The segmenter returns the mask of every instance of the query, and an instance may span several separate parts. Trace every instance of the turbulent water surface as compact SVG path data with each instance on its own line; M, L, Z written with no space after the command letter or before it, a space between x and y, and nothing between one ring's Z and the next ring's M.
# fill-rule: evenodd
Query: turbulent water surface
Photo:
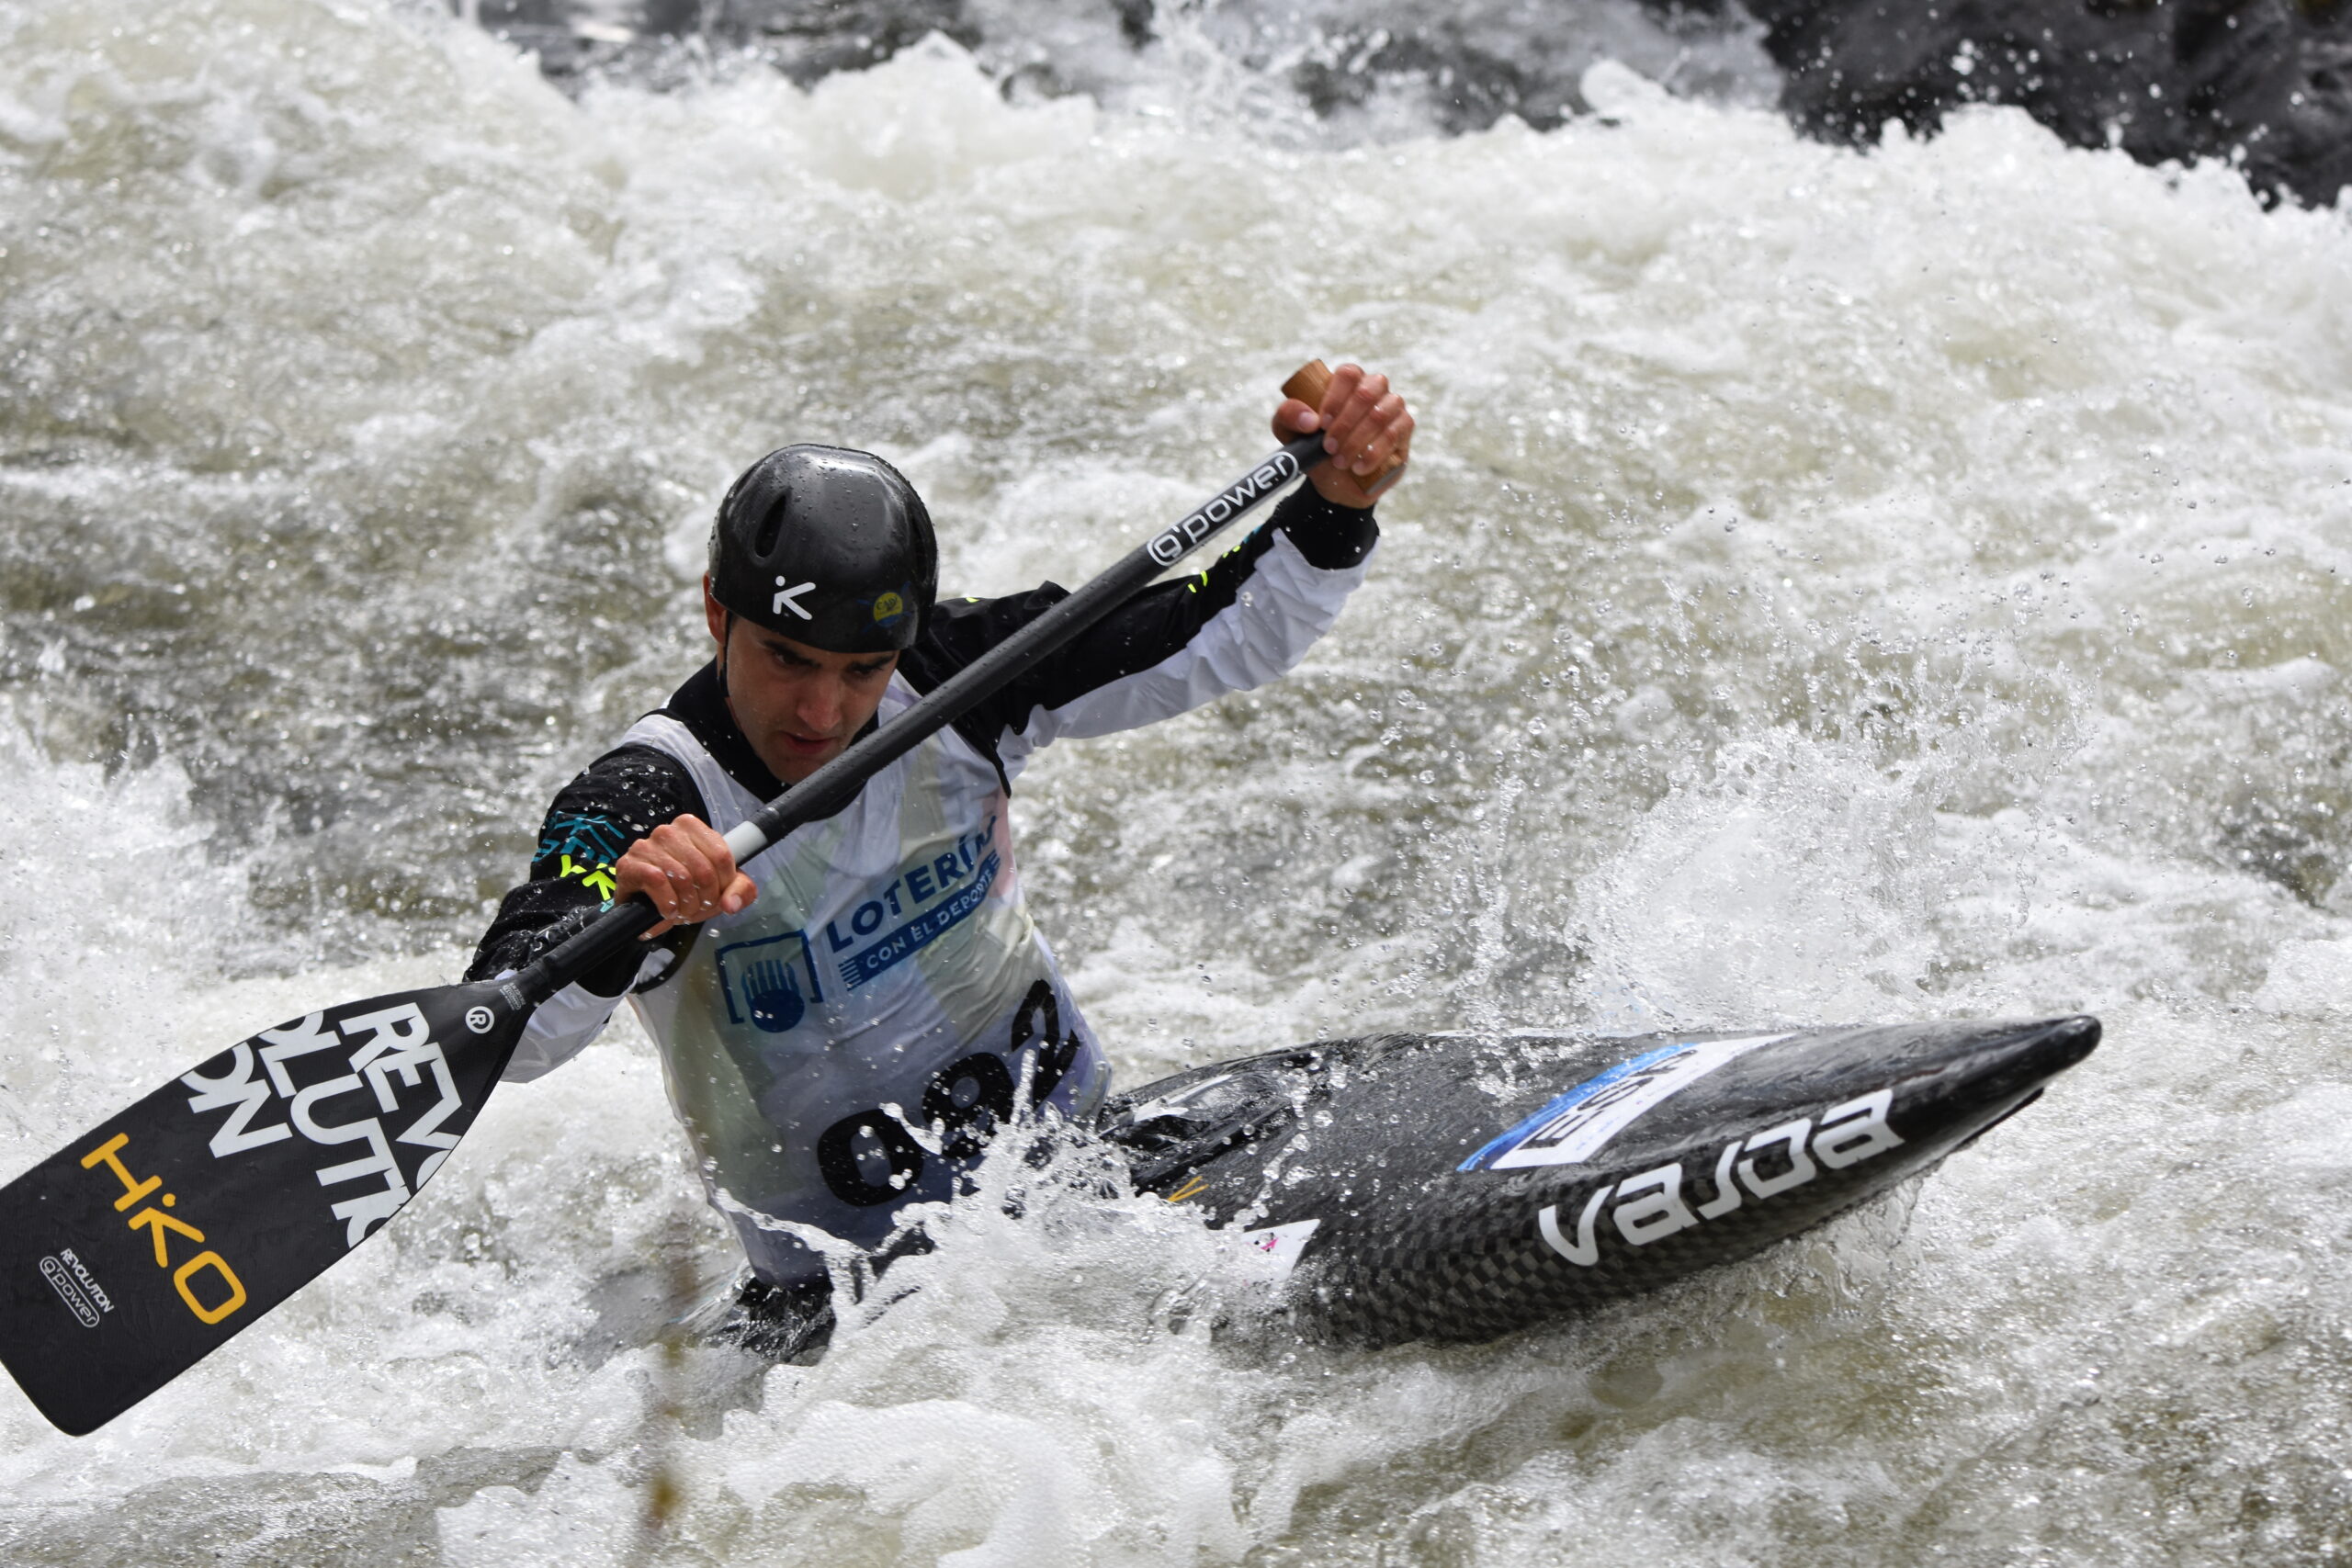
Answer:
M1103 92L1037 95L944 39L804 89L760 64L560 91L511 46L439 13L363 0L0 0L0 764L15 826L0 856L0 1176L229 1040L323 1002L449 977L527 848L546 793L696 663L695 563L715 496L750 457L788 438L873 446L930 496L956 592L1079 580L1261 453L1273 384L1309 354L1380 365L1418 400L1423 431L1367 587L1294 679L1141 734L1057 750L1015 804L1033 897L1126 1082L1227 1054L1382 1027L1656 1027L2098 1011L2101 1053L1895 1206L1610 1319L1467 1349L1338 1352L1247 1329L1257 1277L1177 1208L1055 1189L959 1208L895 1306L851 1322L820 1365L775 1368L660 1336L664 1303L725 1276L729 1244L696 1199L647 1042L628 1027L545 1082L508 1089L411 1210L272 1318L95 1437L70 1441L0 1389L0 1558L13 1563L2327 1563L2352 1553L2352 1075L2339 1045L2352 1004L2352 420L2351 235L2337 213L2261 209L2234 175L2066 150L2015 111L1966 112L1942 138L1858 153L1809 143L1737 95L1679 98L1611 63L1582 78L1593 116L1462 131L1401 99L1332 120L1177 18Z

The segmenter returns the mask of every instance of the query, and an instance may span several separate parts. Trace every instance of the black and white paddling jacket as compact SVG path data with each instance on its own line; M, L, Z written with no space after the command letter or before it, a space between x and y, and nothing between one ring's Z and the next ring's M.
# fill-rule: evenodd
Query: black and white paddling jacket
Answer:
M504 1076L532 1079L574 1055L600 1032L626 993L662 1050L669 1092L710 1191L762 1278L786 1284L822 1274L825 1249L880 1246L906 1203L946 1199L994 1122L1026 1103L1088 1118L1107 1092L1109 1066L1023 901L1008 815L1009 785L1041 745L1132 728L1272 680L1295 665L1363 579L1378 530L1371 513L1333 506L1303 485L1254 533L1202 573L1147 589L1046 661L879 773L836 815L800 828L743 865L760 888L754 904L615 960L539 1008ZM692 812L724 834L783 790L731 719L714 667L706 666L560 792L549 811L527 883L507 894L468 977L512 972L537 953L559 921L609 897L624 849L660 824ZM890 679L876 722L890 719L1068 595L1050 582L1023 595L940 604Z

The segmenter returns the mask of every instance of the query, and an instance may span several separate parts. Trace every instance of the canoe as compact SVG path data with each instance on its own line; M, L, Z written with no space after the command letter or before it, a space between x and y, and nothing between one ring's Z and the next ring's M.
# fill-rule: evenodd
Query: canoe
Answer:
M1287 1264L1283 1297L1303 1323L1333 1337L1363 1344L1478 1340L1582 1313L1751 1256L1845 1213L1926 1171L2037 1098L2050 1079L2089 1055L2100 1037L2097 1019L2078 1016L2019 1022L1933 1022L1802 1030L1608 1036L1568 1034L1388 1034L1329 1042L1204 1066L1142 1087L1106 1106L1103 1134L1125 1151L1137 1189L1200 1208L1206 1219Z

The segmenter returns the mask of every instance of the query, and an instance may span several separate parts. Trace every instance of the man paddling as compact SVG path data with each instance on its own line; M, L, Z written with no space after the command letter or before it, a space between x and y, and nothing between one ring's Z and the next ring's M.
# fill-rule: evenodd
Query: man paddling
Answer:
M1011 781L1042 744L1132 728L1269 681L1295 665L1363 580L1377 533L1371 505L1408 448L1414 420L1385 378L1348 365L1335 373L1319 408L1286 398L1272 420L1279 438L1322 430L1329 457L1263 526L1203 573L1145 590L1054 655L877 773L841 812L797 829L739 869L720 836L1064 598L1053 583L1008 598L935 603L936 547L922 501L894 468L867 453L805 445L771 452L737 479L714 523L704 604L714 659L558 794L526 883L506 895L468 978L516 971L588 910L643 894L663 918L643 947L619 955L538 1008L504 1076L531 1079L573 1055L599 1032L625 993L661 1047L669 1090L714 1201L732 1224L764 1291L804 1318L827 1278L813 1231L868 1251L888 1241L906 1203L944 1199L999 1122L1031 1104L1088 1118L1107 1090L1108 1066L1022 900L1007 809Z

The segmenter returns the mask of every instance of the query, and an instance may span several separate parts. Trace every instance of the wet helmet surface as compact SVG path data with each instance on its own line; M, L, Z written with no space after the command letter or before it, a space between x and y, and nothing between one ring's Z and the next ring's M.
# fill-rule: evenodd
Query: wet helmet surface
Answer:
M838 653L881 653L910 647L936 594L937 548L927 509L909 481L888 463L866 452L800 444L771 452L740 476L720 505L710 539L709 568L713 595L731 613L800 643Z

